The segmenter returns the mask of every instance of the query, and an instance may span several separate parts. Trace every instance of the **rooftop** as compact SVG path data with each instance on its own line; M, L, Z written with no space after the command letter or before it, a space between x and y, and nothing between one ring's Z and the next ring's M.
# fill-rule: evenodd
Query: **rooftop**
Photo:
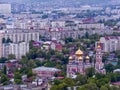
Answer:
M39 67L32 70L44 71L61 71L58 69L50 67L46 67L42 66L43 67Z

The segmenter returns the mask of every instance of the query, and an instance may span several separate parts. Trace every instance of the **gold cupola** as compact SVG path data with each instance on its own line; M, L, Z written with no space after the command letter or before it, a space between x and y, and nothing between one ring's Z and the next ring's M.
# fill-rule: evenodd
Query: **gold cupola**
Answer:
M81 56L77 59L81 61L83 60L83 57Z
M69 56L69 59L70 61L74 59L73 58L72 56Z
M76 56L79 57L83 55L83 53L79 48L75 53Z
M102 42L98 41L97 48L100 49L101 47L101 43Z
M90 57L88 56L86 56L86 60L90 60Z

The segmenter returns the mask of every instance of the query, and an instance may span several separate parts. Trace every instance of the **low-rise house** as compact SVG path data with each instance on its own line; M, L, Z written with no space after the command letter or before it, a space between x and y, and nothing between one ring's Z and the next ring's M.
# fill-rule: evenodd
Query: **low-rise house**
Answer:
M58 74L62 71L60 70L55 68L47 67L37 67L39 68L35 68L31 71L34 71L32 72L37 74L37 76L41 77L45 77L50 78L54 77L54 73L55 74L59 73Z

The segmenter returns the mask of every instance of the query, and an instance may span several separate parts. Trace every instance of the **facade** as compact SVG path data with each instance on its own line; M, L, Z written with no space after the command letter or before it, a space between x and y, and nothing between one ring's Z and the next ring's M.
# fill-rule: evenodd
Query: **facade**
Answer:
M98 44L96 50L96 58L95 69L97 73L100 73L105 74L106 72L106 70L104 68L104 63L102 61L102 53L101 42L98 42Z
M79 28L88 29L93 29L91 28L100 29L105 29L105 28L104 24L96 23L98 24L79 24L78 26Z
M5 44L7 43L3 44L3 51L2 56L4 57L8 57L9 54L11 54L15 55L17 59L21 59L21 58L24 54L25 56L28 51L29 53L29 43L23 42L19 43L9 43Z
M0 33L0 59L2 56L2 52L3 48L2 39L4 35L4 31L1 30Z
M34 74L35 73L40 77L45 77L50 78L54 77L54 74L59 73L62 71L60 70L55 68L45 67L40 67L36 68L32 70Z
M25 30L23 33L22 30L19 30L14 32L11 30L7 31L6 31L3 37L6 39L8 38L13 42L17 43L22 41L27 42L32 41L30 40L39 41L39 36L40 36L39 32L32 32Z
M101 47L98 43L98 45L96 49L96 61L95 65L94 62L91 62L90 64L90 60L89 56L87 56L85 57L84 54L79 48L78 52L77 50L74 57L72 56L69 57L69 63L67 65L67 77L73 77L73 76L77 74L75 73L85 74L85 70L88 68L94 67L96 72L98 73L102 73L105 74L106 72L104 68L104 64L102 62L102 52ZM84 60L85 59L85 62Z
M107 37L102 37L101 36L100 41L103 45L103 52L112 52L118 50L120 50L120 37L116 36L105 36Z

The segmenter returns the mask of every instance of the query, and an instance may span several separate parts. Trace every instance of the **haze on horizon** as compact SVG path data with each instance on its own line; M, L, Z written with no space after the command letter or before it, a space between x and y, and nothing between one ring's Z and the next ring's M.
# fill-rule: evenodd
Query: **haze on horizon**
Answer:
M104 3L102 4L107 3L117 2L115 3L120 2L120 0L1 0L0 2L6 2L11 3L15 2L18 3L31 2L49 2L47 3L51 2L64 2L62 3L66 2L64 3L71 2L78 4L78 3L83 4L97 4ZM60 3L58 3L58 4L59 4Z

